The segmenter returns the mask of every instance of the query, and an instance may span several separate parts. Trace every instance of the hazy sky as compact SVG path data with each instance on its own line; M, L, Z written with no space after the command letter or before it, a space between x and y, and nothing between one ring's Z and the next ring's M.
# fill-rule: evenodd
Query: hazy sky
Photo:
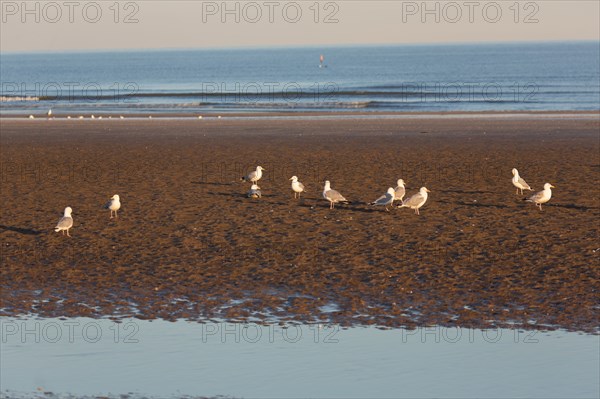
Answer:
M600 40L600 4L599 0L493 1L371 1L367 0L319 1L183 1L119 1L108 0L86 1L70 0L26 2L0 0L0 50L5 52L153 48L204 48L227 47L362 44L427 43L496 41L579 40Z

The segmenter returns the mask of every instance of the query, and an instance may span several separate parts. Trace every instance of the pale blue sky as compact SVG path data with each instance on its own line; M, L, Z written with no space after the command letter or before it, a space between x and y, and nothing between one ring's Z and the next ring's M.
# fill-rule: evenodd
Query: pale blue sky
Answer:
M1 0L0 50L5 52L20 51L46 51L151 48L196 48L317 45L322 46L349 44L385 44L506 41L600 40L600 2L575 0L518 1L430 1L426 2L365 0L357 1L231 1L226 3L206 1L99 1L51 2L26 2Z

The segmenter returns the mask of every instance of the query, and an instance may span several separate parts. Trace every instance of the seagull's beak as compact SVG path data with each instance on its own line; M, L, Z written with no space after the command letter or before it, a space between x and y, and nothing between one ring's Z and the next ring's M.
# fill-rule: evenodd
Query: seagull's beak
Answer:
M553 188L557 188L555 186L552 185L549 187Z
M292 178L289 179L290 181L294 179Z
M428 189L426 189L427 192L432 192Z

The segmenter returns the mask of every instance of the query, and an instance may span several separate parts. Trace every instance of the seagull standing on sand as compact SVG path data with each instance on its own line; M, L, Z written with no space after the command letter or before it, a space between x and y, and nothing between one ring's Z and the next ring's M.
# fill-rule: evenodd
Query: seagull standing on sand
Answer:
M114 218L118 217L116 212L120 209L121 205L119 195L115 194L104 206L104 209L110 209L110 218L113 218L113 211L114 213Z
M47 113L47 115L48 119L52 118L52 111L50 108Z
M512 181L513 185L517 188L516 194L518 195L519 194L519 190L521 191L521 195L523 195L523 190L526 190L533 191L531 187L527 184L525 180L520 177L517 169L513 167L512 172L513 176Z
M397 182L397 186L395 189L395 196L394 201L398 200L402 202L403 198L405 195L405 184L406 184L403 179L398 179Z
M251 182L255 184L261 179L263 170L265 171L267 170L261 167L262 166L257 166L256 170L250 173L246 176L241 178L242 181L247 181Z
M331 189L330 182L331 181L325 181L325 184L323 192L323 197L330 202L330 209L334 209L334 204L337 203L342 203L349 204L349 201L344 198L338 191Z
M543 190L536 193L529 197L524 201L532 202L542 210L542 204L547 202L551 199L552 193L551 189L556 187L549 183L545 183Z
M395 189L391 187L389 187L386 193L373 202L368 205L385 206L385 211L389 211L388 206L388 205L392 205L394 200L395 200Z
M294 197L295 199L297 195L299 199L300 197L300 193L304 191L304 185L298 181L298 180L297 176L293 176L288 180L292 180L291 187L294 193Z
M72 209L71 207L66 207L64 211L64 215L63 216L58 222L55 228L55 232L57 232L62 231L64 236L64 231L68 232L67 233L67 236L71 237L69 233L69 229L73 226Z
M261 198L261 194L260 187L256 184L252 184L251 188L250 189L247 194L247 197L252 198Z
M415 194L409 198L397 207L407 207L415 210L415 214L420 215L419 208L424 205L428 198L428 193L431 191L424 187L420 187L419 193Z

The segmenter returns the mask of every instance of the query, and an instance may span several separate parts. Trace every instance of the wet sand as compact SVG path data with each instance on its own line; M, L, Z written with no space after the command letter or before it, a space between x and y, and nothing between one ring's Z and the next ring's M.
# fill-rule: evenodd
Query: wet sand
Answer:
M599 289L600 149L598 119L538 118L428 118L365 120L215 120L0 120L2 175L0 238L2 251L0 315L34 314L46 317L125 317L202 320L208 319L317 322L398 327L433 325L486 328L499 326L598 332ZM367 206L400 178L407 180L409 196L425 184L432 192L419 217L407 209L384 210ZM536 191L547 181L555 186L552 200L540 211L532 204L523 202L509 180L514 166ZM260 184L264 197L258 200L245 198L249 185L238 180L260 163L267 170ZM325 178L353 204L330 210L320 195ZM67 205L73 208L74 225L71 239L52 230ZM120 194L122 205L118 219L109 219L109 211L100 207L114 194ZM294 200L288 179L296 174L308 189L302 200Z

